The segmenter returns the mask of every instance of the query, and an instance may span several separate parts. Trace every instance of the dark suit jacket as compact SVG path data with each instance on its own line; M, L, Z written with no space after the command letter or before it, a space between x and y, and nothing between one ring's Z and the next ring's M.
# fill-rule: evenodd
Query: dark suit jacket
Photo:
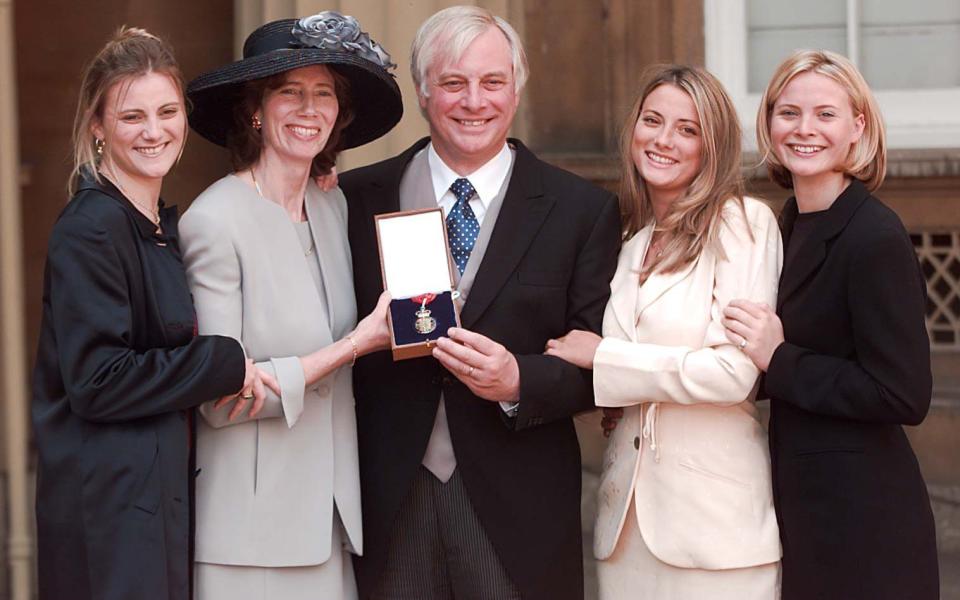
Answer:
M194 312L177 243L175 208L162 211L163 236L155 236L153 223L133 208L113 185L84 181L56 224L50 237L44 283L42 326L33 381L32 415L38 452L37 504L39 588L41 600L115 599L119 600L188 599L189 471L189 426L186 410L208 399L240 391L245 371L243 350L236 340L218 336L195 337Z
M526 600L583 599L580 514L581 467L579 450L571 415L593 407L591 374L543 353L546 341L575 328L599 332L621 238L616 197L569 173L541 162L517 140L509 141L517 150L512 175L492 236L461 317L463 326L500 342L517 357L520 373L520 405L517 417L507 418L498 404L478 398L430 357L394 363L386 351L358 360L353 373L357 406L365 553L356 566L362 598L372 593L384 565L392 523L422 460L433 425L441 390L445 396L448 422L459 470L475 509L504 566ZM359 315L370 312L383 288L373 216L399 209L399 182L409 160L430 141L424 138L398 157L344 174L340 183L348 199L350 236Z
M931 396L930 346L924 324L925 286L909 236L896 214L873 197L859 181L854 181L821 217L794 260L782 273L777 306L787 340L774 352L764 384L771 398L770 436L776 505L783 544L783 600L840 599L844 600L933 599L938 597L937 559L932 514L918 464L901 426L920 424L927 412ZM781 217L787 246L798 211L795 199L790 199Z

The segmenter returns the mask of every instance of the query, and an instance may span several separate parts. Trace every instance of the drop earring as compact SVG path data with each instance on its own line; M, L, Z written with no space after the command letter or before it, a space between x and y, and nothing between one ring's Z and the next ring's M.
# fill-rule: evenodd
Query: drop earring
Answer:
M262 122L258 116L254 115L251 120L252 127L256 130L261 130L262 126Z
M99 138L95 138L95 151L98 156L102 156L105 144L103 140Z

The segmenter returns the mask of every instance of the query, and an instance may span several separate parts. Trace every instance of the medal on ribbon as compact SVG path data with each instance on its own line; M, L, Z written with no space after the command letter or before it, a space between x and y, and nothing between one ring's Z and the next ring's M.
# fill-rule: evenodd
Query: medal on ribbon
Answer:
M411 300L416 304L420 304L419 310L415 313L417 317L413 326L417 332L423 335L429 334L435 330L437 325L436 319L431 316L431 311L425 307L436 298L436 294L432 293L425 294L412 297Z

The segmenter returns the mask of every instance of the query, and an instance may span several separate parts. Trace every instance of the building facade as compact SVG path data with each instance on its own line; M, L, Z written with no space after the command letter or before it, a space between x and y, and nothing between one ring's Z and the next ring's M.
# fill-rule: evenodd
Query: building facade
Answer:
M768 183L754 151L753 120L760 92L776 64L794 47L823 47L854 57L877 93L890 133L891 158L888 179L877 195L899 213L912 235L929 286L928 324L934 361L935 399L929 419L910 433L935 500L960 486L960 112L960 6L955 0L918 0L907 4L869 0L594 0L474 0L512 22L524 37L532 70L513 132L544 158L615 190L618 182L618 135L644 66L658 61L705 65L723 80L739 108L745 131L745 166L751 192L779 208L788 193ZM0 553L11 566L9 578L0 582L16 599L29 598L34 584L23 575L28 565L32 571L30 472L27 371L32 364L39 327L43 267L49 230L66 202L66 179L70 166L70 132L82 68L113 31L122 24L141 26L168 39L176 49L186 79L236 58L246 35L262 22L332 9L356 16L370 35L392 53L407 110L402 121L387 137L341 156L341 171L396 154L427 132L409 77L409 46L418 25L435 11L458 2L433 0L113 0L33 2L0 0L0 14L13 34L0 36L4 56L11 58L13 70L0 68L2 109L15 116L15 126L0 129L3 187L0 249L3 347L4 430L0 456L7 485L1 501L9 524ZM192 134L182 160L167 179L163 198L184 210L195 195L230 168L223 151ZM595 420L581 421L587 488L598 473L602 440ZM960 552L960 540L948 531L941 536L941 546Z

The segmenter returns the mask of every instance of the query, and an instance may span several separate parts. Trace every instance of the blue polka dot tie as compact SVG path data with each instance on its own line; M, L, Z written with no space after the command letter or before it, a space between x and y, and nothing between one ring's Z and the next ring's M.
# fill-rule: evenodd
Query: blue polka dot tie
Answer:
M451 253L461 275L465 269L479 232L479 223L469 203L470 198L476 193L472 184L465 178L459 178L451 185L450 189L457 198L446 219L448 237Z

